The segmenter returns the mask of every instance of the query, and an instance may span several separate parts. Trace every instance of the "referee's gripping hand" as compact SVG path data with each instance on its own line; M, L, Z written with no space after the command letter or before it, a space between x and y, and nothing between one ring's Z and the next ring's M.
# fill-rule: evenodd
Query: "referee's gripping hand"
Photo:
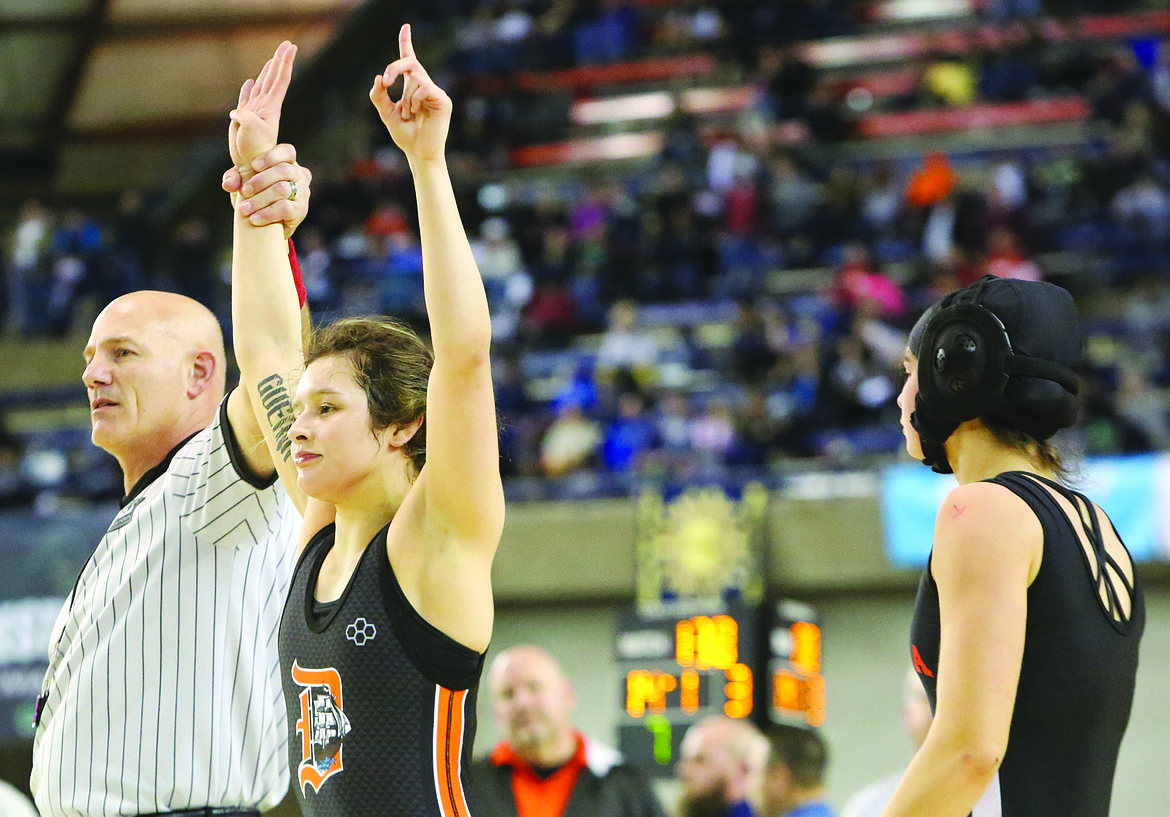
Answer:
M298 163L295 146L288 144L279 144L272 149L256 157L251 166L253 173L245 182L239 169L234 166L223 174L222 189L230 194L238 193L244 198L239 207L254 226L265 226L277 223L283 224L286 239L290 238L307 215L311 191L312 173Z

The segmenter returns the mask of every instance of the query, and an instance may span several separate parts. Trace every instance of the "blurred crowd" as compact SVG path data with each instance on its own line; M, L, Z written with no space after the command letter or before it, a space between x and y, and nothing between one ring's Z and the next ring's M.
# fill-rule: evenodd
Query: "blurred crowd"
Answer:
M981 24L962 28L923 29L920 53L910 54L902 65L908 75L871 90L860 77L819 66L809 53L809 46L826 38L865 34L877 2L802 0L780 3L755 0L655 3L620 0L510 0L503 2L470 2L466 20L453 29L454 44L447 61L448 84L465 103L456 111L450 148L478 168L506 170L510 152L519 146L566 138L572 131L572 103L607 83L584 74L566 80L571 69L693 54L715 56L717 81L752 88L757 99L746 114L757 121L747 131L782 122L784 140L833 142L852 137L858 118L875 113L1012 102L1082 93L1092 101L1097 114L1120 125L1134 99L1153 100L1164 92L1166 66L1158 63L1155 41L1118 44L1076 37L1078 21L1090 14L1120 14L1140 5L1132 0L1047 3L1053 13L1046 14L1039 0L972 0L971 9ZM532 81L559 75L561 82ZM672 122L674 131L694 123Z
M663 5L516 1L471 4L450 55L449 79L458 88L452 150L461 170L461 206L492 306L504 467L513 496L624 494L634 480L711 478L798 461L849 465L894 455L902 447L895 404L906 332L922 309L949 291L985 274L1056 281L1075 293L1087 317L1084 413L1075 435L1086 454L1157 450L1170 443L1164 390L1170 386L1170 46L1145 40L1043 45L1063 24L1026 2L983 4L1005 41L927 57L908 92L859 104L847 82L823 80L792 44L866 28L857 5L831 1L682 3ZM756 103L714 130L689 114L670 117L661 154L637 166L515 175L485 172L506 161L514 129L494 117L487 80L578 64L630 59L666 47L681 52L703 48L747 74L759 90ZM226 239L199 216L156 227L139 194L127 193L111 214L26 202L9 228L4 259L3 332L11 338L83 336L96 309L120 293L145 286L184 291L226 316ZM310 217L295 236L311 308L323 321L341 314L392 313L423 325L421 259L408 169L386 145L372 144L366 158L347 167L317 168ZM1086 99L1093 114L1076 137L1012 147L963 148L881 158L839 149L859 111L927 109L1070 94ZM561 105L556 95L525 92L524 117L541 119L540 104ZM117 492L95 479L89 462L90 493ZM13 462L20 473L21 440L12 437ZM797 139L778 123L803 122Z

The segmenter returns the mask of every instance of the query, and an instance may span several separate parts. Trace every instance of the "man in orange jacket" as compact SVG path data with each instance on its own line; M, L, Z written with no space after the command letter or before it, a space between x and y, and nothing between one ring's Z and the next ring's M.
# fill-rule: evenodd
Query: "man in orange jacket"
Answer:
M502 651L490 666L488 681L495 718L504 737L487 757L474 761L467 774L476 817L663 817L662 808L645 779L626 763L617 751L592 740L573 727L571 717L576 701L574 688L553 657L537 646L521 645Z

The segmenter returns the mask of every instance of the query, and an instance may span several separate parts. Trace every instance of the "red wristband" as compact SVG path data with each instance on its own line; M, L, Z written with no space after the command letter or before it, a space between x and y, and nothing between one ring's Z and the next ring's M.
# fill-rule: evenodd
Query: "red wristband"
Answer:
M304 308L307 297L307 293L302 278L301 268L295 250L292 240L288 238L289 260L293 278L297 293L299 305Z

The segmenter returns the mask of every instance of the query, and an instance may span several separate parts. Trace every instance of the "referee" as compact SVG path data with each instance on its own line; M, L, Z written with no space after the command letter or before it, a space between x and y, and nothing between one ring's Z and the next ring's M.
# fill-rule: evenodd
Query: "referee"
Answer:
M37 707L31 788L44 817L106 817L157 814L254 814L278 804L288 790L286 728L276 649L277 629L292 568L299 518L284 491L275 485L275 470L243 389L235 389L224 399L226 358L221 330L213 314L194 300L165 292L137 292L117 298L97 317L85 351L84 380L91 405L92 441L119 460L126 492L121 507L82 571L54 626L49 647L49 666ZM271 181L300 182L300 201L287 202L288 184L277 184L253 197L261 216L292 230L305 217L309 174L293 161L275 165ZM289 145L270 152L275 163L293 154Z

